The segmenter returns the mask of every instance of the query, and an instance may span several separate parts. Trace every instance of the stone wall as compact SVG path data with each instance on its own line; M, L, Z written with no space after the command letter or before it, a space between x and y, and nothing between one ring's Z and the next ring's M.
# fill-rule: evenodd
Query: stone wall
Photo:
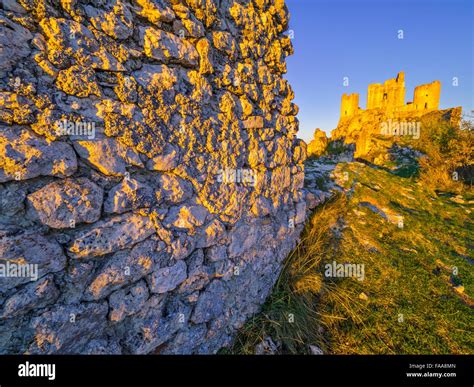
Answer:
M295 137L298 127L292 89L284 78L286 56L292 53L291 41L284 33L288 25L288 12L283 0L2 0L0 12L0 354L9 353L213 353L230 343L233 333L260 308L278 276L283 260L295 244L306 215L303 192L305 144Z
M391 110L402 107L405 103L405 89L404 72L398 73L396 78L386 80L383 85L381 84L371 84L368 86L367 101L367 109L382 108L385 110Z
M415 110L434 110L438 109L440 99L441 85L440 81L435 81L429 84L420 85L415 88L414 94L413 105Z

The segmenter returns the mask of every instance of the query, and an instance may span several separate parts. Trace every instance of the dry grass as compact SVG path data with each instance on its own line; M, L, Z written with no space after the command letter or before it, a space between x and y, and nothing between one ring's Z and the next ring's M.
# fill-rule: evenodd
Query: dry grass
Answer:
M346 185L355 187L352 197L341 195L315 211L304 232L301 242L288 258L284 269L272 295L261 312L243 328L233 346L231 353L253 353L256 345L268 336L278 343L280 353L309 354L309 345L316 345L326 353L341 354L417 354L474 353L474 345L471 334L474 323L472 307L462 298L474 296L474 279L472 265L473 228L469 200L473 199L472 192L459 203L455 203L448 197L437 197L416 181L399 177L382 170L376 170L361 164L345 164L342 168L351 175ZM354 278L324 278L324 265L331 262L364 264L366 278L361 282ZM399 228L375 212L359 206L359 201L368 197L404 218L404 229ZM466 288L462 296L453 290L458 281ZM450 271L457 266L459 273L454 277ZM375 184L383 189L373 190Z

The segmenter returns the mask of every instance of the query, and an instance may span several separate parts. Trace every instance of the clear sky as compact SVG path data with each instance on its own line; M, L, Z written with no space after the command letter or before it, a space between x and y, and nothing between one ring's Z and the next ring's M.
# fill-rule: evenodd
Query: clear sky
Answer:
M328 133L337 126L341 96L345 93L360 93L360 107L365 108L368 83L382 83L387 79L395 77L399 71L405 71L406 101L412 101L414 86L438 80L442 82L440 108L463 106L463 113L469 113L474 107L473 49L474 0L285 0L290 12L290 34L296 53L287 59L288 71L286 75L296 93L295 101L300 109L298 116L300 123L299 137L310 141L314 129L318 127ZM343 86L344 77L349 77L349 86ZM453 86L453 77L458 77L458 86ZM403 30L403 39L399 39L399 30Z

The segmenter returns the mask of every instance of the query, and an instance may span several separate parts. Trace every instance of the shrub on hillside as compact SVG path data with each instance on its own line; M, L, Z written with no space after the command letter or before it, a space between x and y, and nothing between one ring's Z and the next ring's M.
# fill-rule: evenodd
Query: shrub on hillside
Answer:
M474 155L474 126L472 122L467 121L463 121L459 127L455 127L448 122L424 123L422 133L420 138L416 143L416 148L428 156L420 159L420 164L422 169L420 177L426 187L436 190L459 193L465 190L468 186L472 186L472 170L474 162L473 153Z

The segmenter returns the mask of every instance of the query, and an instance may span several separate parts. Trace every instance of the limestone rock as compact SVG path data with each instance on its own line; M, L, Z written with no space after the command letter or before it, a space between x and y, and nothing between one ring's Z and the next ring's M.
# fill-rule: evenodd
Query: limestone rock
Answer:
M161 191L154 192L153 188L146 184L140 182L134 179L130 179L124 178L121 183L111 189L104 204L104 211L107 213L121 213L142 208L149 208L161 198Z
M197 324L209 321L214 318L218 316L223 312L224 300L225 289L221 281L216 280L211 283L200 297L196 306L192 317L192 321Z
M260 129L264 127L264 124L263 117L257 116L253 116L251 117L250 117L245 121L243 123L244 128L247 129Z
M117 252L113 257L108 260L95 276L85 291L85 299L90 300L98 300L104 298L114 291L126 285L136 282L151 272L153 268L154 261L156 257L156 242L148 240L137 245L131 250Z
M184 327L190 313L190 307L180 303L169 303L164 310L163 296L159 295L149 300L150 307L143 312L132 317L126 328L127 333L124 345L131 354L145 354L154 351L157 347L171 339L175 333ZM167 312L165 316L164 312Z
M155 229L151 220L147 217L132 213L116 217L109 220L99 222L79 233L77 237L69 244L68 250L68 254L74 258L84 258L104 255L110 253L126 248L143 240L155 233Z
M146 18L154 24L159 25L160 22L164 22L168 23L173 21L175 19L175 15L173 11L164 1L160 0L135 0L142 9L137 13L142 16Z
M3 156L0 159L0 183L15 180L22 180L29 179L40 176L49 176L66 177L71 175L77 170L77 163L76 156L70 145L62 142L53 142L49 143L42 138L37 136L27 129L19 128L6 128L2 127L0 130L0 154Z
M192 194L192 186L188 182L181 178L170 174L163 174L158 177L157 182L163 191L163 195L164 199L172 203L180 203L190 198Z
M28 42L32 40L33 36L29 30L11 20L1 14L0 19L0 74L8 72L24 58L25 58L32 52ZM10 8L22 8L17 5L15 5L10 2L6 2L10 4Z
M59 295L59 291L54 282L52 275L47 275L40 280L27 285L18 292L6 300L1 311L0 318L11 318L26 313L31 310L37 308L43 308L55 302Z
M154 90L168 90L173 88L177 82L179 74L176 70L168 66L164 65L156 65L144 64L140 70L133 72L133 76L137 83L143 87L151 92Z
M204 254L202 250L198 249L189 256L186 260L188 267L188 274L187 278L180 286L178 290L179 294L191 294L194 292L202 290L206 286L207 286L215 274L210 266L204 264Z
M198 205L182 205L170 213L165 221L169 224L177 228L188 229L192 229L196 227L202 226L205 222L208 212L206 208L202 206Z
M222 261L227 259L227 249L225 245L216 245L218 246L213 246L207 249L206 254L206 259L211 262L215 262Z
M67 60L64 53L70 54L74 61L80 64L103 70L116 71L124 71L125 67L112 55L107 51L105 47L101 46L92 32L86 27L79 22L62 18L49 17L42 20L40 24L46 37L49 58L52 63L57 66L63 68L67 67Z
M24 201L26 197L26 189L19 184L12 183L6 186L0 186L0 222L3 217L10 217L16 214L24 209Z
M87 97L92 94L99 96L102 94L97 83L94 70L86 67L74 65L67 69L59 71L56 81L58 88L65 92L65 93L79 97Z
M169 145L167 145L163 154L156 156L149 160L146 165L147 169L151 170L162 171L170 171L178 166L179 160L179 154L177 150L173 147Z
M3 5L3 9L17 13L21 14L25 14L26 12L26 10L19 4L17 0L4 0L2 4Z
M6 273L0 277L0 292L4 292L19 285L24 284L41 277L49 273L54 273L63 270L66 265L66 258L60 245L55 241L39 234L36 232L0 237L0 263L5 269ZM26 265L29 266L30 271L26 271ZM19 276L21 273L24 273L28 275ZM29 265L38 265L33 268ZM9 270L8 265L11 267Z
M105 10L95 8L91 6L85 6L84 9L86 14L91 21L95 28L100 30L111 37L120 40L128 39L133 33L133 17L128 5L120 0L112 0L107 2L107 9Z
M134 150L126 147L115 139L109 138L105 138L100 140L86 140L74 142L74 147L81 158L85 159L92 165L105 175L120 176L126 175L127 167L132 166L143 167L143 164L138 155Z
M212 74L214 71L213 61L211 48L210 44L208 40L204 38L199 41L196 47L200 56L200 74Z
M224 224L217 219L215 219L203 228L196 245L197 248L204 248L212 246L222 239L226 234L226 230Z
M318 128L317 128L314 133L313 140L308 144L307 151L308 156L313 156L318 157L322 155L325 151L327 147L329 141L327 137L325 132L324 132Z
M148 289L144 281L141 281L127 289L121 289L111 294L109 300L110 310L109 319L114 322L122 321L124 318L134 314L141 310L149 297Z
M217 49L225 53L230 57L231 57L235 54L237 45L234 39L230 33L225 31L214 31L212 34L213 39L213 43L216 48Z
M238 1L198 0L100 0L88 1L4 0L0 8L0 82L5 89L0 96L0 188L0 263L38 263L37 282L27 276L0 278L0 353L147 354L151 353L210 354L231 343L235 331L259 310L274 285L286 256L295 245L303 224L290 225L289 219L302 222L306 196L303 191L305 144L296 138L298 123L294 94L284 77L286 57L292 53L291 41L284 33L288 27L288 11L283 1L253 0ZM58 122L74 123L75 133L57 133ZM80 124L94 124L94 134L75 134Z
M122 355L122 349L120 345L116 340L112 339L93 339L87 343L82 352L83 354L88 355Z
M154 59L167 63L178 63L185 66L192 67L197 67L199 60L199 55L196 49L188 42L170 33L150 27L140 28L140 32L142 39L145 54Z
M58 305L51 310L46 312L34 319L32 325L35 331L34 340L29 349L29 354L74 354L81 353L85 345L92 339L100 335L104 329L106 324L107 304L89 303L90 304L70 305Z
M102 189L88 179L84 178L73 179L69 178L62 181L51 183L29 195L28 200L31 210L40 220L44 224L56 229L67 228L72 228L81 223L94 223L100 218L103 195Z
M152 273L150 277L150 288L152 293L162 294L173 290L187 278L187 269L186 265L184 261L180 260L173 266L160 269Z

